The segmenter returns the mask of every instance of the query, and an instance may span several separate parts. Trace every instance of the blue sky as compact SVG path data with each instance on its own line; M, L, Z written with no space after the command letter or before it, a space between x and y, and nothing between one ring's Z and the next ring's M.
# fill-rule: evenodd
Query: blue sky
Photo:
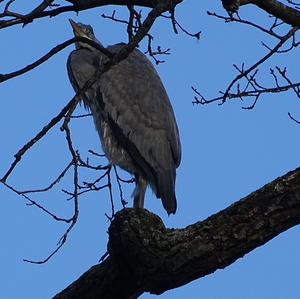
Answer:
M262 40L273 46L275 41L255 29L242 25L225 23L207 15L206 10L224 13L219 1L184 1L177 9L178 20L188 29L194 32L202 30L201 40L197 41L183 34L175 35L168 20L160 19L153 28L154 42L165 48L171 48L171 55L164 57L166 63L157 66L174 108L180 132L183 152L182 162L177 173L177 189L178 209L176 215L168 217L161 205L149 189L144 207L160 216L168 227L182 227L203 219L227 206L274 179L299 166L299 126L288 118L288 111L300 120L299 103L292 93L265 96L257 104L254 110L248 111L240 108L247 103L232 101L222 105L193 106L192 84L207 97L217 96L219 90L224 90L235 74L232 64L241 65L244 61L248 67L267 52L261 45ZM45 258L55 247L59 238L66 228L63 224L56 222L36 208L28 206L22 198L0 185L1 205L0 215L1 251L1 293L3 298L49 298L65 287L98 261L106 249L108 221L103 213L110 213L108 192L91 193L81 198L79 220L63 248L45 265L24 264L23 258L38 260ZM227 298L234 299L245 298L295 298L299 295L298 270L300 266L299 251L299 227L295 227L252 252L225 269L193 282L186 286L166 292L159 298ZM1 84L0 95L2 110L0 121L1 134L0 169L1 176L7 170L19 148L37 133L74 95L67 76L66 61L72 45L36 69L29 73ZM1 30L1 73L10 72L30 63L61 42L72 37L72 30L67 20L70 16L75 20L92 25L99 40L105 45L126 41L126 27L101 18L102 13L110 14L114 8L108 7L85 12L65 14L54 18L37 20L24 28L17 26ZM65 137L57 125L45 138L33 147L23 159L8 182L21 190L46 186L60 172L70 159L65 142ZM71 125L75 146L85 157L89 148L101 152L99 141L91 117L73 121ZM36 195L32 197L59 215L67 217L72 215L72 205L59 190L71 187L72 177L68 174L59 187L49 193ZM271 84L269 68L276 65L288 67L289 74L296 75L298 68L296 54L277 55L259 70L266 85ZM263 24L270 20L264 14L252 7L241 9L240 15ZM126 197L129 201L133 185L124 188ZM117 8L117 16L126 16L126 10ZM154 295L144 294L140 298L154 298ZM84 112L83 108L78 108L77 114ZM95 163L105 163L105 160L95 160ZM121 207L116 198L116 207Z

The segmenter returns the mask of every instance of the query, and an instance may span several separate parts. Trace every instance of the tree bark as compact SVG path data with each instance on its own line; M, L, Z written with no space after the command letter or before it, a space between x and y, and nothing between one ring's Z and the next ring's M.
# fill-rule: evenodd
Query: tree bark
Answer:
M16 17L6 20L0 20L0 29L19 24L25 25L39 18L48 17L53 17L63 13L74 11L78 13L78 12L99 7L110 5L118 5L122 6L133 5L150 8L154 8L158 4L174 8L185 0L109 0L66 0L72 5L63 5L57 8L51 9L45 9L54 1L45 0L39 5L26 15L21 15L21 17ZM239 9L240 6L251 4L255 5L262 9L267 13L272 15L277 18L294 27L300 27L300 14L299 10L288 6L276 0L220 0L226 10L233 12ZM17 15L19 13L13 12Z
M100 264L94 266L68 287L53 298L57 299L88 299L105 298L110 299L135 298L144 292L160 294L170 289L179 287L194 280L226 267L252 250L264 244L282 232L300 223L300 167L275 180L225 209L203 221L198 222L183 229L167 229L159 217L145 210L125 209L117 213L109 229L108 258Z
M247 4L251 3L257 6L263 10L267 13L274 16L275 17L280 19L287 24L288 24L294 27L296 26L299 27L300 25L300 12L297 10L284 4L279 1L275 0L241 0L241 5L243 4Z

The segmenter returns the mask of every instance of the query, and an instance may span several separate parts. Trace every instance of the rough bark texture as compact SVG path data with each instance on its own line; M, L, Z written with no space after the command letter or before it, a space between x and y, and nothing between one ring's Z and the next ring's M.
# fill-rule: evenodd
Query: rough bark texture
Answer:
M161 219L157 216L145 210L125 209L117 213L109 229L109 242L108 247L109 257L102 263L94 266L62 292L54 297L55 299L78 298L84 299L105 298L134 298L144 292L159 294L167 290L181 286L229 265L255 248L264 244L282 232L300 223L300 168L299 168L277 179L218 213L201 222L198 222L183 229L166 229Z

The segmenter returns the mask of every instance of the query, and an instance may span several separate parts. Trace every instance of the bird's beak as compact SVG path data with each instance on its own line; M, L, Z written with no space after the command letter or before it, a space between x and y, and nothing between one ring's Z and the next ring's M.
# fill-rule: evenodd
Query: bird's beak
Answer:
M69 21L72 27L74 34L78 36L82 36L82 31L80 27L76 22L71 19L69 19Z

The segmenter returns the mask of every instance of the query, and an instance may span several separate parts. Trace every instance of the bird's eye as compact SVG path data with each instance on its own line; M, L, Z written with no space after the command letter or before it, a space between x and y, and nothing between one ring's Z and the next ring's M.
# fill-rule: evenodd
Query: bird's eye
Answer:
M85 32L86 36L90 38L91 36L92 38L92 35L90 31L91 30L86 30Z

